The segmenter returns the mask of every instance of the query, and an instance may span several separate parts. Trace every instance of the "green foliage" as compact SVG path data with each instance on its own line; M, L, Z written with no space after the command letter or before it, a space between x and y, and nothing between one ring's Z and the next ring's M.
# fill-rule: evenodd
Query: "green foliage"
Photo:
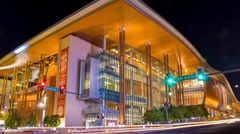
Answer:
M20 117L16 111L14 111L9 115L8 115L5 121L5 125L7 128L16 129L16 128L21 126L22 122L22 118Z
M145 122L153 122L151 123L161 122L164 116L165 116L163 112L162 113L162 109L159 109L154 107L152 110L147 110L144 115L143 118Z
M26 125L33 126L35 127L37 123L36 116L32 113L31 113L26 124Z
M49 115L45 117L43 121L43 123L44 123L46 127L55 127L59 126L61 122L59 116L58 115L54 115L50 116Z
M170 121L175 120L179 120L194 117L206 117L208 116L208 112L204 105L190 106L182 106L182 105L177 107L173 105L171 105L168 110L168 118ZM148 110L145 112L143 117L145 122L150 122L154 123L159 122L165 122L166 120L166 112L164 108L162 107L160 108L153 108L152 110Z
M207 108L204 107L204 105L200 105L200 107L202 110L203 111L201 115L198 116L202 117L208 117L209 114Z
M168 110L169 121L170 120L172 120L181 119L180 112L179 114L179 109L176 107L172 105L171 105Z
M8 113L0 113L0 120L6 120L8 116Z

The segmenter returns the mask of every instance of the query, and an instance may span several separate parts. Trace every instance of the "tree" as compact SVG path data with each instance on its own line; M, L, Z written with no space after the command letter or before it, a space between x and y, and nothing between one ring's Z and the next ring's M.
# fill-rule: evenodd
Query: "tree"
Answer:
M187 106L189 110L189 112L190 110L193 115L193 117L207 117L208 116L208 112L206 108L205 109L204 105L196 105L192 106Z
M170 120L176 120L181 119L181 118L178 107L176 107L173 105L171 105L168 110L169 121Z
M177 107L179 113L178 118L178 119L181 118L179 119L189 118L193 117L193 115L191 111L189 110L187 106L186 106L180 105L182 106Z
M44 118L43 123L44 123L46 127L55 127L59 126L61 122L59 116L58 115L54 115L50 116L48 115Z
M182 105L177 107L173 105L171 105L168 110L168 119L172 121L175 120L184 119L194 117L206 117L208 116L208 112L204 105L190 106L184 106ZM146 110L146 112L144 114L143 118L145 122L150 122L154 123L159 122L165 122L166 120L166 110L162 107L158 109L156 108L151 109L153 110Z
M145 122L153 122L151 123L161 122L164 117L164 114L161 109L155 108L155 107L151 110L147 110L144 114L143 118Z
M5 126L8 128L15 129L20 126L21 126L22 122L22 118L20 117L16 111L14 111L6 118L5 122Z
M32 113L31 113L26 124L30 126L34 126L35 127L37 123L36 116Z
M208 117L209 114L207 109L208 108L204 107L203 103L201 106L200 104L200 107L202 110L203 111L201 115L199 116L202 117Z

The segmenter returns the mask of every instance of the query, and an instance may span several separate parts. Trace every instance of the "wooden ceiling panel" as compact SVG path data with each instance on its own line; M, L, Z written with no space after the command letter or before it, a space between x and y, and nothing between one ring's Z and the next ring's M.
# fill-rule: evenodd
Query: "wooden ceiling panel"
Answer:
M198 60L190 50L183 44L168 32L162 28L162 27L151 20L149 18L133 8L123 1L119 0L97 11L87 15L81 18L62 28L41 40L33 44L29 49L24 52L29 58L25 60L28 61L33 62L40 59L40 55L43 54L48 55L57 52L60 39L70 34L73 34L77 36L95 44L95 45L102 46L102 39L104 34L106 34L108 47L114 43L118 43L118 29L123 26L127 27L126 28L126 44L145 52L145 42L150 41L151 43L151 55L159 60L163 61L163 54L167 52L169 55L169 61L170 67L177 71L177 64L181 61L185 68L189 67L193 68L199 66L200 62ZM9 65L15 62L17 57L13 57L2 65L3 66ZM0 71L0 75L2 75L4 71ZM194 71L191 68L190 71Z

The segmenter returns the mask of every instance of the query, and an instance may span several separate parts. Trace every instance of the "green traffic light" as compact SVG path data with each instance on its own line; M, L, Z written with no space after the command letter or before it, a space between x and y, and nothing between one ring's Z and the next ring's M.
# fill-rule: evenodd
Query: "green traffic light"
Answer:
M169 78L168 83L173 83L173 81L174 80L170 79Z
M174 78L172 77L170 73L168 73L165 79L165 83L169 86L174 86L175 82Z
M197 73L196 77L199 81L203 81L207 80L207 76L204 72L204 68L199 68L197 69Z
M201 80L203 79L203 76L202 75L198 75L198 79Z

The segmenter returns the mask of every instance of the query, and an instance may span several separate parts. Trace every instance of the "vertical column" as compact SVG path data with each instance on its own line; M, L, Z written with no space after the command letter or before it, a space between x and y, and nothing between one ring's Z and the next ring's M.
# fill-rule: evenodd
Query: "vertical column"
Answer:
M6 91L8 78L8 74L6 73L5 72L3 81L2 86L2 90L1 99L0 110L3 110L5 107L5 103Z
M18 75L18 68L14 68L14 70L12 80L12 82L11 95L10 104L9 113L13 113L12 112L14 108L15 95L17 83Z
M103 40L103 50L106 51L106 35L104 33Z
M179 89L181 94L180 95L181 101L181 105L185 105L184 98L184 92L183 81L180 81L179 84ZM181 77L182 75L182 65L180 62L179 67L179 73Z
M4 78L3 90L3 94L2 99L3 97L2 105L2 107L4 110L5 113L5 102L6 94L8 79L8 75L6 72L4 76L5 80Z
M3 79L2 86L2 90L1 97L0 110L2 109L4 104L3 103L4 90L4 86L6 85L4 85L6 77L5 78L5 74Z
M181 87L180 89L181 85L180 82L178 82L178 86L176 90L176 98L177 102L176 100L176 106L182 105L181 104ZM178 63L178 76L182 76L180 74L180 64L182 63Z
M120 63L119 70L119 124L125 124L125 27L123 27L119 29L119 65Z
M24 116L24 115L26 107L27 94L28 90L28 86L30 73L30 64L28 61L25 67L24 80L22 94L22 101L20 114L23 118Z
M146 42L146 79L147 95L147 109L150 110L151 110L153 106L152 97L152 70L151 57L151 53L150 42Z
M164 53L164 65L165 77L169 71L168 60L168 53ZM167 104L168 106L169 100L169 95L167 94L169 94L168 90L170 89L168 87L165 83L165 94L166 98L164 99L166 99L165 104ZM166 107L166 120L168 123L168 110Z
M42 82L44 79L44 74L45 60L45 56L43 55L41 55L41 58L39 64L39 72L38 83ZM36 107L39 109L36 109L37 124L38 123L39 125L42 121L42 116L41 118L42 112L41 110L43 109L38 108L38 106ZM42 93L44 91L39 91L41 90L39 88L37 91L37 97L36 104L39 105L37 104L41 101Z
M149 53L148 51L149 57L149 72L150 70L149 74L149 78L150 90L149 88L150 92L150 99L151 97L150 101L151 99L150 103L151 110L153 107L153 92L152 94L153 91L152 86L153 88L152 83L152 64L151 49L151 45L149 44L151 44L149 40L148 44L149 42L148 47L148 49Z
M133 102L134 98L133 93L134 93L133 80L133 70L131 66L128 70L129 72L130 70L130 95L131 99L130 103L131 107L130 105L131 111L131 118L130 116L131 120L130 118L131 122L130 125L133 125L134 121L133 123L133 112L134 108L133 104L134 106ZM130 49L130 63L132 66L133 62L133 51L131 47Z
M106 36L104 31L103 42L103 52L105 52L101 55L103 60L105 61L101 63L104 65L103 66L102 69L106 69L106 56L108 56L106 53ZM106 101L105 92L106 94L105 90L102 90L102 95L100 95L100 97L101 101L99 102L101 102L100 107L101 108L105 109L106 107ZM103 116L102 115L101 110L99 113L99 117ZM103 82L104 86L102 87L105 87L105 82L104 84ZM104 100L103 98L104 96Z
M3 108L3 101L4 89L5 75L4 76L2 84L2 90L1 97L0 110Z
M141 82L141 86L142 94L142 98L146 97L144 95L144 78L143 80L144 76L143 70L141 70L141 79L142 77ZM140 63L141 68L143 68L143 64L144 60L143 62L144 57L143 59L143 53L141 53L140 55L141 65ZM142 110L141 108L142 116L144 116L145 106L146 105L142 105Z

